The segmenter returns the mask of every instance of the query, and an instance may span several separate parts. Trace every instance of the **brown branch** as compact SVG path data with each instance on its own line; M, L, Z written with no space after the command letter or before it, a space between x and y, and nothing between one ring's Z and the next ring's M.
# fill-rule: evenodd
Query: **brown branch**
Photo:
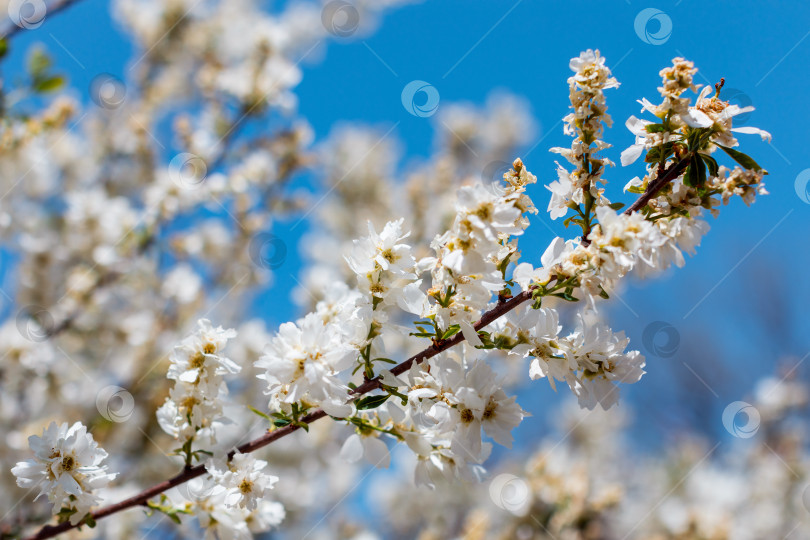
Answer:
M129 508L146 505L149 499L183 483L206 473L205 466L201 464L187 469L177 475L151 487L134 496L91 513L92 517L95 521ZM399 375L407 371L415 364L419 364L464 341L464 334L460 332L448 339L434 342L431 346L412 356L390 370L395 375ZM628 214L641 208L669 182L681 174L690 160L686 158L672 166L660 177L650 183L647 190L625 213ZM498 302L494 308L486 312L474 326L475 330L480 330L532 298L533 288L519 294L503 302ZM267 433L238 447L239 453L250 453L294 432L301 429L301 424L295 425L291 424ZM67 522L56 525L46 525L35 534L24 540L44 540L78 527ZM381 381L379 376L363 383L351 391L355 399L380 387ZM327 416L326 412L320 409L301 417L301 423L308 424ZM229 461L236 451L231 451L228 455Z
M633 212L641 209L667 184L680 176L689 164L692 154L689 154L678 162L671 165L669 169L665 169L663 165L660 166L658 172L659 176L650 183L644 193L629 207L625 210L624 214L629 215ZM590 244L588 237L592 228L589 221L587 227L583 232L581 239L581 243L586 246ZM586 190L586 196L590 195ZM588 209L588 216L591 211Z
M645 193L640 196L624 213L628 215L635 211L639 210L645 206L666 184L680 176L689 164L691 159L691 154L688 155L665 170L663 175L658 177L649 184Z

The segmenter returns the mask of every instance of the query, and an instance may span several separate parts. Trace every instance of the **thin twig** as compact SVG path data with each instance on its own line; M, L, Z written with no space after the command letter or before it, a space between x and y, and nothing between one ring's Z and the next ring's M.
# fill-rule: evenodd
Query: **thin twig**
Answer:
M680 176L689 164L691 159L691 154L685 157L665 170L663 175L658 177L649 184L647 189L624 213L628 215L642 208L667 184Z

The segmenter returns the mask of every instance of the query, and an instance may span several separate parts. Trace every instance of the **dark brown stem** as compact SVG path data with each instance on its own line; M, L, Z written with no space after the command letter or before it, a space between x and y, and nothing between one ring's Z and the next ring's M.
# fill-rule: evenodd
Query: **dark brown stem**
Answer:
M665 170L663 175L659 176L648 185L647 189L624 213L628 215L635 211L639 210L645 206L665 185L679 177L689 164L692 155L688 155Z
M91 513L93 520L98 520L126 509L145 505L149 499L205 473L205 466L201 464L184 470L174 477L151 487L132 497L115 504L104 507ZM412 365L421 363L459 344L465 340L463 333L459 332L449 339L437 341L427 348L395 366L391 371L394 375L401 375L410 369ZM624 213L628 214L644 207L648 201L670 181L678 177L688 165L689 158L685 158L666 170L665 174L652 182L645 193ZM475 330L480 330L499 318L532 298L532 289L520 293L504 302L500 302L492 309L486 312L474 326ZM300 425L289 425L269 432L236 448L241 453L250 453L300 429ZM35 534L25 540L40 540L47 539L77 527L67 522L61 524L44 526ZM351 391L355 399L380 387L381 381L379 376L366 381ZM301 423L309 424L328 415L321 408L301 418ZM235 450L228 454L229 460L234 456Z

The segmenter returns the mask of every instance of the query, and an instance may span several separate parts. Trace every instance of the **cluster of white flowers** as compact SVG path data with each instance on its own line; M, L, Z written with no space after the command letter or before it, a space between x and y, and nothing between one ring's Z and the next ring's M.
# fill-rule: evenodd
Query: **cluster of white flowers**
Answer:
M646 129L653 123L631 116L625 125L637 136L636 144L622 152L622 164L626 165L636 160L644 149L650 149L671 142L675 134L686 126L694 128L713 128L715 141L726 146L736 146L737 142L731 133L760 134L764 140L770 140L770 134L757 128L749 127L732 128L732 117L755 110L752 106L743 107L720 100L719 95L723 83L718 83L714 97L707 97L713 88L709 86L704 87L697 97L696 104L692 105L690 97L683 97L683 93L689 90L696 92L700 85L694 84L693 79L698 70L691 61L678 57L673 60L673 66L661 69L662 86L658 89L663 98L662 104L655 105L646 99L639 100L643 111L648 111L660 119L667 121L661 129Z
M635 384L644 375L645 357L631 349L623 332L614 332L598 318L599 298L607 298L630 272L644 276L685 262L682 251L693 252L708 226L700 216L736 194L749 204L761 192L764 170L737 150L731 118L745 111L702 92L695 106L681 94L698 88L692 82L696 69L681 58L662 73L664 104L644 105L660 122L628 121L637 143L621 157L627 164L647 150L647 176L630 182L629 190L642 193L668 170L679 172L637 212L617 213L599 185L605 168L613 163L597 154L610 145L602 141L604 126L611 125L603 90L619 86L599 52L588 50L572 60L569 82L572 113L565 117L565 133L575 138L570 149L556 148L576 169L570 172L558 166L559 179L550 185L552 219L577 211L572 220L583 228L582 238L554 239L540 258L540 266L519 262L518 240L537 211L526 191L536 180L519 158L499 183L462 161L472 144L494 152L499 140L482 140L459 108L445 127L463 144L454 143L400 193L406 193L408 217L384 223L396 197L378 180L390 170L392 149L355 171L346 162L378 145L377 137L367 137L366 146L343 145L349 156L333 156L333 174L353 175L338 194L352 200L329 224L336 223L333 243L312 242L311 249L334 255L336 245L347 263L340 273L350 279L332 280L333 272L312 296L314 310L295 321L282 324L273 337L256 328L233 361L223 351L236 332L198 320L199 328L171 353L167 377L175 382L169 396L157 412L158 426L180 442L187 467L206 453L220 457L205 461L206 472L188 506L163 506L150 500L149 507L172 515L193 512L210 538L250 538L283 520L286 506L266 499L279 478L266 472L267 462L236 451L230 459L193 446L207 436L213 446L232 419L243 436L247 411L227 411L225 378L251 362L262 372L239 388L249 400L264 392L272 431L284 425L309 429L306 416L318 408L355 430L343 442L340 456L350 463L363 458L380 467L391 462L387 441L403 442L414 453L416 483L435 487L446 480L481 478L493 444L512 446L513 431L528 413L508 394L506 381L492 363L499 358L528 358L528 378L567 384L582 408L608 410L619 401L618 383ZM170 28L175 19L165 6L144 12L123 0L118 4L122 15L144 46L156 45L146 62L162 73L141 112L150 118L163 98L184 93L181 66L200 66L195 84L207 96L199 122L175 118L175 129L185 149L201 154L193 158L223 171L202 172L203 186L184 186L176 170L139 172L151 179L143 185L116 185L113 189L85 189L67 194L63 223L72 231L57 231L69 246L54 257L41 238L23 234L23 241L31 247L21 266L44 275L67 267L78 329L91 327L115 297L97 292L130 261L138 275L152 275L158 296L127 289L129 307L120 324L104 321L102 335L125 341L133 358L148 358L157 345L150 337L163 320L150 306L158 298L170 300L166 336L196 318L209 288L196 263L209 265L215 286L241 283L234 269L243 263L254 233L271 221L265 207L296 208L292 200L270 200L273 189L305 160L301 154L311 135L306 126L298 126L254 149L239 166L224 167L222 130L234 129L242 119L229 119L214 95L238 101L240 111L271 108L288 112L295 105L292 89L301 77L293 53L301 53L322 31L291 32L298 20L303 30L313 21L311 6L249 24L254 3L219 4L210 13L194 11L163 45L155 29ZM35 459L13 468L21 487L36 486L54 503L54 513L79 523L98 499L93 491L113 479L100 464L105 456L82 425L51 425L42 437L31 437ZM181 213L215 202L243 226L234 230L209 218L199 228L170 234L172 263L164 274L161 265L142 256L152 245L163 243L162 226ZM549 297L587 304L566 333ZM141 151L143 132L132 127L109 144L127 156ZM387 369L428 341L410 340L401 324L414 322L419 331L411 335L431 340L415 362ZM743 166L732 169L717 164L711 154L720 148ZM328 436L317 432L312 451L336 454ZM53 299L58 291L27 290L26 295ZM209 45L207 37L222 36L220 48ZM509 298L532 303L515 309ZM143 201L119 193L143 192ZM368 234L357 230L368 217ZM227 209L216 196L229 196Z
M672 239L664 235L654 223L647 220L639 213L625 214L618 214L610 208L599 208L597 212L598 224L588 237L591 243L589 247L598 259L597 265L601 275L608 283L625 275L631 270L635 270L641 276L665 269L673 262L677 262L679 266L683 266L683 257Z
M407 435L406 440L416 441L416 435L412 435L411 428L407 426L405 412L400 408L390 403L386 403L369 413L361 412L358 416L359 421L356 425L355 432L345 440L340 452L340 457L351 464L364 458L376 467L388 467L390 463L390 455L388 447L383 438L384 433L400 433Z
M223 354L227 341L237 336L235 330L212 326L207 319L198 320L198 330L186 338L175 349L170 356L171 365L166 376L176 382L165 402L157 411L157 417L160 427L182 443L186 454L187 464L191 462L191 444L196 438L207 436L213 443L216 439L215 424L224 422L223 411L224 400L228 393L224 375L237 373L242 369Z
M265 348L264 353L255 363L256 367L265 371L258 376L267 382L266 394L270 396L270 408L287 412L293 404L321 407L331 415L342 417L351 414L352 406L346 403L348 388L338 376L342 372L352 367L358 352L347 342L337 323L324 321L317 313L311 313L295 323L290 322L282 324L276 335Z
M285 415L319 406L331 415L345 418L356 430L344 443L342 457L353 462L365 457L377 466L390 460L384 435L405 441L418 458L416 481L434 486L438 478L477 478L492 447L482 435L509 446L512 431L526 414L504 391L482 351L497 348L520 357L530 357L529 378L567 383L583 408L610 408L618 402L618 383L634 384L644 375L645 358L637 351L627 349L630 340L599 322L595 303L615 289L617 281L632 272L642 276L685 263L681 249L692 253L707 225L688 212L651 220L655 198L643 212L617 213L594 185L607 161L594 157L595 152L607 146L600 139L604 124L609 124L602 90L617 85L599 54L588 51L571 63L576 74L570 81L575 114L568 115L566 132L575 136L573 149L560 152L582 167L575 176L587 179L584 198L573 201L587 206L581 214L584 237L578 240L554 239L542 257L539 269L526 262L516 266L507 282L507 268L519 258L516 239L529 224L523 214L536 211L524 189L536 180L519 159L504 177L508 186L478 184L459 188L452 227L431 242L436 256L416 260L403 232L403 220L388 223L379 234L369 225L369 235L355 242L346 260L359 281L357 290L336 286L305 319L283 325L256 366L264 368L272 409ZM458 351L446 351L413 366L400 378L373 365L384 352L381 334L395 306L422 317L416 335L440 342L460 331L468 341ZM537 299L531 310L513 311L480 332L473 326L497 295L508 299L512 282ZM756 169L729 173L721 167L708 183L712 195L738 193L748 198L759 186L762 173ZM697 117L679 95L692 86L689 65L676 63L676 69L664 72L666 109ZM544 296L557 296L573 302L580 293L588 299L588 308L578 315L576 328L564 336L556 309L538 305ZM381 389L390 395L367 397L357 402L358 414L349 399L352 386L342 373L363 366L366 380L379 374ZM432 282L426 293L422 291L420 275L430 270ZM550 205L552 215L569 204ZM681 169L674 185L689 173Z
M700 217L705 209L715 217L719 214L719 205L728 203L732 197L738 196L748 205L752 204L758 195L768 195L763 179L767 172L763 170L747 169L737 166L732 169L722 165L716 170L716 175L708 177L705 184L706 189L700 190L686 184L683 177L677 179L649 202L650 208L658 214L672 216L684 216L684 218L676 217L670 220L660 220L656 222L664 234L675 238L679 244L683 244L682 240L668 231L673 222L681 222L683 226L688 226L697 237L698 241L709 229L708 224ZM641 190L642 181L636 178L627 187L634 190ZM688 242L682 246L690 251Z
M407 309L406 299L420 283L415 272L416 262L408 245L402 242L409 235L402 231L403 219L386 223L381 233L377 233L372 224L368 224L369 236L355 240L351 253L346 256L347 263L357 277L359 288L353 289L340 285L335 286L326 298L317 304L316 310L294 323L283 323L255 365L265 372L258 376L268 382L266 392L270 397L271 409L290 414L292 404L321 407L333 416L344 417L352 414L353 406L348 401L348 387L341 377L341 373L356 366L359 358L363 363L366 375L373 376L372 364L384 351L380 330L388 323L388 311L397 305Z
M380 301L386 305L404 305L404 289L419 285L415 271L416 262L409 245L401 242L410 235L402 232L403 218L386 224L382 232L378 234L369 221L369 236L355 241L352 252L347 258L347 262L358 278L358 289L364 294L370 296L375 308Z
M350 308L355 314L354 319L363 326L348 327L343 333L358 353L358 365L355 370L362 368L365 378L371 378L375 375L374 362L392 363L387 357L383 333L390 325L392 316L396 316L394 305L409 313L420 314L424 308L424 296L420 289L422 281L417 274L417 262L409 245L402 242L410 235L402 230L404 218L396 221L388 222L381 233L377 234L373 226L369 221L369 236L354 241L351 254L345 259L356 276L358 283L358 294L353 303L343 307L343 311ZM341 326L346 327L345 321Z
M748 205L753 201L756 193L766 194L761 178L767 173L746 156L742 155L745 168L735 167L730 179L727 167L719 166L711 154L721 148L739 162L741 154L731 149L739 144L733 133L758 134L765 140L771 140L771 134L756 127L733 127L733 117L755 110L751 106L743 107L721 100L720 96L724 81L716 85L714 95L709 96L713 88L706 86L700 91L693 106L691 98L682 96L688 90L695 92L700 88L692 81L696 72L693 63L676 57L672 66L661 70L662 85L659 89L663 98L662 104L655 105L646 99L641 99L642 112L647 111L658 117L656 122L630 116L625 126L637 137L635 143L622 152L621 161L625 166L634 162L646 151L647 173L643 179L633 178L624 189L640 194L662 170L670 154L679 159L685 154L693 130L706 130L707 139L699 149L698 159L704 161L708 170L705 186L709 189L697 191L701 186L691 185L685 176L679 176L648 203L656 213L674 217L680 215L694 218L699 216L703 207L717 216L716 206L721 203L714 197L719 194L724 204L734 195L741 195ZM700 163L695 163L695 168L704 168Z
M236 452L231 460L221 459L210 459L206 464L206 469L217 485L226 490L224 504L230 507L237 506L252 511L257 510L257 504L274 485L279 478L262 472L267 465L266 461L256 459L250 454L243 454Z
M31 436L28 441L35 458L17 464L12 470L17 479L18 486L29 489L39 488L40 492L37 497L45 495L53 505L53 514L69 520L74 525L80 523L93 506L102 500L94 491L104 487L117 476L106 472L106 465L101 465L108 455L106 451L100 448L85 426L79 421L69 427L67 423L59 425L53 422L43 431L43 436Z
M483 469L480 465L490 454L493 445L482 441L482 432L500 444L511 448L512 440L511 430L519 425L526 414L516 402L516 398L507 396L494 372L474 348L464 345L461 358L454 353L444 353L417 366L413 366L407 375L409 389L408 394L409 414L420 435L419 441L409 445L419 458L414 476L417 483L432 486L442 479L449 480L460 478L470 480L481 476Z
M571 105L574 111L564 118L566 134L574 137L571 148L552 148L551 151L560 154L577 168L570 172L557 163L558 180L547 186L552 195L548 208L552 220L565 216L570 208L584 204L585 208L579 212L588 214L594 204L598 206L610 204L598 182L606 182L601 178L606 166L614 165L609 159L598 157L598 151L611 147L601 139L605 126L613 125L608 113L603 90L619 87L618 81L614 78L600 53L589 49L570 61L569 66L575 74L568 79Z
M576 396L583 408L592 409L598 404L606 410L618 403L619 391L615 383L633 384L643 376L644 358L639 351L625 351L630 340L621 332L615 334L591 311L578 314L577 325L573 332L566 336L559 335L562 329L557 310L550 308L529 309L522 313L515 310L493 325L492 339L508 350L510 354L522 357L532 357L529 372L531 379L547 378L552 388L556 391L556 381L565 382Z
M504 175L506 186L495 183L487 186L479 184L459 189L456 205L456 215L451 229L436 237L430 245L436 253L435 257L422 259L418 266L431 271L432 285L427 294L427 301L417 288L410 289L411 296L407 301L411 311L417 313L421 310L421 316L432 319L444 332L456 324L470 343L480 346L481 342L473 326L491 300L493 294L505 288L505 265L518 259L517 242L513 237L521 235L529 223L524 214L537 212L530 198L525 193L527 185L535 183L536 179L519 159L514 162L512 170Z
M209 465L210 474L200 479L191 480L195 484L188 490L196 493L191 511L205 532L205 540L251 540L257 535L279 525L286 518L283 504L263 498L265 491L272 487L278 478L260 472L266 462L242 459L238 465L222 463L221 469ZM233 459L240 458L238 454Z
M482 442L481 430L503 445L511 444L510 430L519 424L524 414L513 398L506 396L491 369L471 346L463 362L448 352L412 368L405 381L374 365L385 350L380 330L389 323L393 307L431 319L440 328L451 333L462 331L473 344L483 344L472 326L496 292L505 289L504 269L509 261L518 259L517 246L510 238L521 234L528 224L523 212L536 212L524 189L536 180L517 159L512 170L504 175L505 185L463 187L459 190L453 227L432 242L438 255L417 262L406 243L401 220L387 223L380 234L370 225L368 236L355 241L346 260L359 281L357 291L338 287L316 306L316 311L295 323L285 323L267 347L256 365L265 371L259 377L267 381L272 410L290 415L294 403L304 410L317 405L333 416L348 417L353 414L353 404L348 402L349 388L340 374L352 367L366 367L365 377L380 375L387 392L406 392L398 395L408 403L399 406L391 401L348 418L356 432L345 441L341 454L348 462L364 457L379 467L390 460L384 434L405 441L419 458L416 480L432 485L440 475L449 478L459 475L466 478L478 477L492 445ZM427 294L421 290L419 275L430 269L434 284Z
M594 215L599 219L589 234L587 245L578 239L566 241L559 237L553 240L541 258L542 267L536 268L527 261L518 265L513 272L513 279L525 292L534 286L549 287L549 294L563 294L565 299L570 300L584 296L590 308L595 310L597 298L605 297L616 288L617 281L632 271L642 277L665 270L670 264L684 265L683 255L673 240L661 233L658 227L638 214L618 214L609 207L599 207Z
M174 452L184 456L188 467L194 459L202 461L198 454L212 454L206 450L194 449L192 444L206 435L212 444L216 443L215 428L231 422L223 411L228 391L224 376L241 372L241 367L223 354L225 346L238 335L235 330L212 326L208 320L198 320L198 330L184 340L172 353L168 377L176 382L164 404L157 411L158 422L163 430L182 442L182 447ZM205 460L206 476L192 481L196 484L182 492L187 503L178 507L157 507L170 514L180 511L193 513L206 532L206 538L251 539L254 533L264 532L277 525L283 520L285 513L283 505L266 499L279 477L265 473L267 462L236 451L230 460L225 456Z
M70 193L67 197L68 208L65 217L71 236L69 242L81 251L91 252L95 263L106 267L120 259L118 253L128 248L132 249L136 235L132 234L137 224L137 213L131 208L128 200L123 197L108 197L101 188Z
M709 188L718 191L724 205L728 203L732 196L738 196L743 200L745 204L750 206L755 200L757 195L767 195L768 193L762 181L766 172L762 170L746 169L736 166L730 170L724 166L720 166L716 176L706 183ZM712 209L712 214L717 215L717 210Z

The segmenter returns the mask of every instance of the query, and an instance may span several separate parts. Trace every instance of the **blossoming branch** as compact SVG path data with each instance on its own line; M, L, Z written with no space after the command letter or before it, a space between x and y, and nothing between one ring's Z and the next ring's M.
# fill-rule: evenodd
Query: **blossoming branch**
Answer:
M335 285L307 316L282 325L249 366L231 360L228 345L238 334L204 321L173 350L168 376L173 385L156 415L160 427L177 442L172 451L184 468L174 477L119 503L93 510L101 501L98 491L116 478L102 463L107 456L81 423L49 426L42 435L29 438L33 457L12 469L21 488L36 488L51 501L57 524L45 526L29 538L45 539L138 505L180 522L184 515L196 515L199 525L218 538L244 538L282 523L284 507L268 498L279 481L273 463L253 457L253 452L326 416L353 429L342 445L340 456L350 463L364 459L379 468L390 464L389 445L403 443L415 455L415 484L480 480L493 445L512 446L512 431L527 415L496 370L500 358L528 359L528 379L546 379L553 390L566 385L584 409L609 409L618 403L620 385L636 383L644 376L645 359L622 332L615 332L599 319L600 305L626 276L651 276L686 262L682 252L693 253L709 227L703 218L736 195L749 205L764 189L765 170L740 150L734 133L769 134L754 128L733 128L733 117L749 110L721 100L723 82L701 89L692 81L697 69L681 57L662 71L661 104L640 100L651 121L632 117L626 122L636 142L621 154L622 166L644 157L645 174L629 181L624 190L641 195L625 212L605 196L606 169L613 164L599 153L610 146L601 139L610 123L604 91L619 86L599 52L590 50L571 60L568 83L572 111L564 119L571 148L553 148L574 170L557 165L557 179L550 183L549 215L582 230L570 239L555 238L544 251L517 244L538 211L527 191L538 180L518 158L501 181L463 186L457 191L453 215L445 231L432 238L429 255L418 256L427 246L412 245L404 218L389 220L379 231L373 226L343 254L356 283ZM227 410L246 406L268 423L265 435L225 451L216 445L218 435L231 422ZM228 386L246 384L239 375L253 366L266 399L258 405L233 403ZM390 356L388 340L391 333L406 333L421 351L401 363ZM575 325L565 330L557 307L560 302L579 303ZM191 483L181 498L170 491Z

